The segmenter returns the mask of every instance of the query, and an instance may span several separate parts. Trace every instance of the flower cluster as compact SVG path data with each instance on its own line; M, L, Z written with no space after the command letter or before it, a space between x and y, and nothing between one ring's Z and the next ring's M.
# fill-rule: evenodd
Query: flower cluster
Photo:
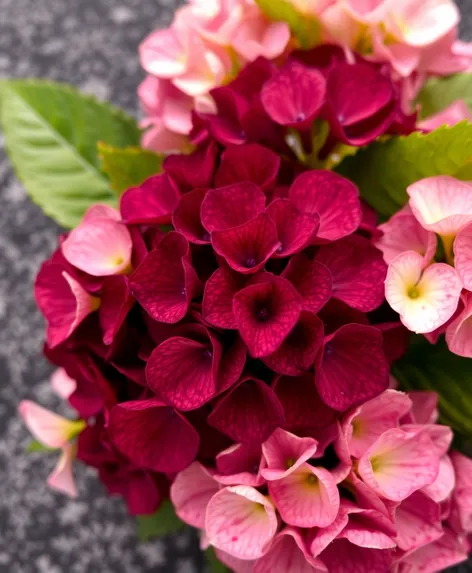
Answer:
M178 11L170 28L153 32L142 44L140 50L142 66L148 74L138 91L146 117L143 125L149 128L143 138L143 145L157 151L184 150L189 145L187 137L192 128L192 110L202 113L214 113L216 99L212 90L226 84L246 65L259 57L284 62L290 54L295 53L299 45L285 21L269 21L254 0L192 0ZM297 21L300 28L312 30L311 48L320 43L334 44L351 64L359 55L376 64L383 64L397 83L403 110L408 114L419 90L429 75L445 75L469 69L472 61L472 51L469 45L456 40L459 12L452 0L380 0L366 3L355 0L326 0L320 1L284 0L284 4L292 4L292 24ZM364 77L357 82L366 89L370 80ZM380 85L382 97L387 99L385 88Z
M392 308L398 312L404 325L414 332L425 334L431 342L436 342L444 331L449 349L456 354L467 357L472 357L472 253L472 184L446 176L436 176L419 181L408 187L409 203L380 228L384 235L376 241L376 245L383 252L385 260L389 267L386 283L386 297ZM441 239L439 250L437 236ZM434 262L438 258L446 262Z
M437 572L466 559L469 548L466 536L472 532L470 496L472 461L455 452L448 453L453 434L448 427L436 424L436 397L434 393L414 392L409 395L387 389L383 394L346 413L331 427L332 432L321 431L318 438L306 437L306 432L278 429L261 445L237 444L219 453L212 467L196 462L175 477L170 494L178 515L187 523L202 530L202 545L214 545L220 560L237 573L292 573L365 571L386 572Z

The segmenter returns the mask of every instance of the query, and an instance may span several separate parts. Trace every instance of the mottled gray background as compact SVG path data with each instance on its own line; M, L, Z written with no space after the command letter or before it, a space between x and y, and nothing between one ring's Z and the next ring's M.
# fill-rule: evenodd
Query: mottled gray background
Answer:
M122 503L105 497L92 472L78 468L78 485L81 495L77 500L70 500L47 489L44 482L54 463L54 457L23 453L30 437L15 413L20 399L31 398L54 409L60 405L49 389L48 379L51 369L41 355L43 324L33 300L32 283L39 265L53 250L60 229L27 199L24 188L15 180L3 151L3 143L0 136L0 573L200 573L203 568L195 539L188 533L144 544L137 544L133 522L127 515ZM70 82L84 90L123 107L133 114L137 113L136 88L142 76L137 57L137 47L142 38L151 30L170 21L179 0L0 0L0 77L22 77L35 76ZM463 0L459 2L464 14L463 35L472 30L472 0ZM465 567L460 571L472 571Z

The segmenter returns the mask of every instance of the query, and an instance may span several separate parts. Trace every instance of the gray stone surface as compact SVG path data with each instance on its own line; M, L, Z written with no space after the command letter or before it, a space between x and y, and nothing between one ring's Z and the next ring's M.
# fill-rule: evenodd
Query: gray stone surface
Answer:
M43 323L33 301L32 284L39 265L53 250L59 230L27 197L24 190L14 177L4 154L0 135L0 573L198 573L203 569L195 538L188 533L142 545L137 543L133 524L120 501L106 498L93 473L80 467L78 472L79 499L72 501L47 489L44 481L54 464L54 457L23 453L30 437L15 413L20 399L30 398L57 409L58 403L49 389L48 380L51 369L42 356ZM70 82L102 98L110 100L133 113L137 112L135 89L141 77L136 51L137 45L147 32L170 21L178 0L0 0L0 77L43 77ZM459 4L471 17L464 17L463 35L472 35L472 0L461 0ZM463 566L462 573L472 569Z

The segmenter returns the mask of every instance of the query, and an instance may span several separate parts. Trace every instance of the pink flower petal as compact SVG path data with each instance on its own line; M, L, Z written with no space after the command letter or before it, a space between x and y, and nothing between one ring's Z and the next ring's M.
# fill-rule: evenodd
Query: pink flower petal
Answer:
M440 459L439 472L437 479L431 484L423 488L422 492L435 502L439 503L448 499L455 486L455 475L452 463L448 455L442 455L444 456Z
M349 520L344 530L340 533L339 538L345 538L354 545L370 549L387 549L396 548L396 543L392 538L396 530L392 523L384 516L375 510L370 510L362 509L357 511L353 511L349 517Z
M385 295L388 302L393 309L400 314L401 321L410 330L417 333L425 333L432 332L449 320L456 310L459 302L462 285L461 281L455 270L448 265L441 263L436 263L428 267L423 271L423 256L408 250L394 259L389 267L385 284Z
M284 421L283 410L275 394L264 382L253 379L246 379L219 401L208 417L208 423L237 442L252 444L261 443L265 441L277 427L283 426Z
M387 267L383 260L381 253L365 238L358 236L350 236L330 245L322 246L316 256L316 260L326 266L331 272L333 284L332 291L333 296L354 308L363 312L369 312L380 306L384 299L384 283L387 271Z
M395 515L396 525L398 533L396 540L398 547L404 551L410 551L416 549L434 541L443 535L443 529L441 525L439 505L420 492L415 492L407 498L397 507Z
M255 183L262 191L267 192L272 190L276 183L281 161L279 156L275 153L267 148L257 144L247 144L245 145L228 147L221 156L221 163L215 177L215 185L218 187L226 186L243 181L247 181Z
M237 324L233 312L233 299L235 294L244 287L247 281L246 277L226 267L220 267L208 280L205 285L202 307L202 312L205 320L216 327L226 329L237 329Z
M175 29L171 28L156 31L149 35L140 46L139 50L141 64L148 73L164 78L170 78L178 76L186 71L187 63L185 56L185 49Z
M451 516L450 522L452 526L458 533L465 532L469 533L472 532L472 460L460 453L455 451L451 453L451 459L454 467L456 480L456 487L453 493Z
M253 61L260 56L271 60L281 55L286 47L290 40L290 31L287 22L268 22L264 16L258 13L255 17L243 19L237 29L233 38L232 43L235 50L246 60Z
M76 450L76 446L73 444L65 444L62 449L62 453L56 466L48 478L47 483L49 487L65 494L72 498L76 498L78 494L73 475L73 462L75 458Z
M472 202L471 183L460 181L449 176L436 176L421 180L409 186L407 190L410 197L409 203L413 213L423 228L434 232L444 237L454 236L472 221Z
M249 485L255 487L259 487L265 483L265 481L260 472L265 465L263 458L260 444L255 445L247 444L235 444L217 455L215 460L218 474L214 474L214 478L219 483L225 485Z
M281 479L298 469L305 462L314 456L318 446L318 442L312 438L301 438L282 429L278 428L262 446L262 451L267 464L267 468L262 470L262 474L265 479L269 481Z
M187 240L179 233L171 232L166 234L157 247L149 253L142 263L130 278L130 288L135 297L152 318L161 322L170 323L175 323L181 320L187 312L191 299L200 292L200 282L190 262L189 247Z
M62 398L66 400L74 393L77 387L77 382L69 376L64 368L58 368L51 377L51 385L55 393Z
M178 189L170 177L166 174L159 174L151 177L138 186L128 189L122 196L120 202L120 209L123 221L129 224L144 224L148 225L163 224L170 224L172 213L176 207L179 201L180 194Z
M393 501L402 501L414 492L434 482L439 474L439 458L428 435L423 433L406 432L400 429L392 429L384 433L369 449L359 461L358 470L360 476L369 487L380 496Z
M256 562L256 560L245 560L234 557L223 551L216 549L215 552L217 557L219 561L231 569L235 573L254 573L254 565Z
M452 126L466 119L470 121L472 120L472 114L467 104L462 100L457 100L447 107L438 113L430 116L418 123L418 127L423 130L429 131L433 131L444 125Z
M211 544L237 558L245 560L257 559L262 556L269 541L274 537L278 525L275 509L268 499L252 487L244 486L226 487L213 496L208 505L205 529Z
M318 239L333 241L351 234L358 228L362 217L358 190L353 183L341 176L331 171L316 170L304 173L298 176L290 188L289 197L303 213L317 213L320 218L320 227L318 233Z
M379 396L367 402L345 418L343 426L347 438L349 450L351 455L357 458L361 457L374 442L387 430L397 427L401 418L411 409L412 403L408 396L401 392L388 389Z
M205 529L205 517L208 504L213 495L219 491L219 485L211 476L204 466L202 466L199 462L195 462L178 474L172 484L170 491L170 497L179 518L193 527L201 529Z
M435 424L439 416L438 407L438 394L433 391L410 391L408 395L413 404L411 412L414 424Z
M158 472L174 473L185 469L196 457L199 445L199 437L197 432L181 414L154 399L120 403L110 412L109 427L110 438L119 451L139 466Z
M324 403L335 410L342 411L361 403L378 395L388 388L389 382L389 367L382 348L382 336L379 330L373 327L355 324L350 324L342 327L333 334L326 338L323 352L319 360L319 365L315 370L316 387ZM354 371L352 364L357 365Z
M468 290L472 290L472 225L468 225L464 229L460 231L454 242L454 263L458 274L462 281L464 287Z
M285 477L269 482L269 492L283 520L290 525L307 528L312 527L325 527L331 524L335 519L339 509L340 498L337 486L330 472L320 467L314 467L306 463Z
M219 231L223 231L243 225L258 215L264 210L266 199L264 194L257 185L251 182L239 182L219 189L209 190L201 206L201 217L202 223L208 232Z
M330 298L332 293L332 277L328 268L324 265L316 261L309 260L304 254L300 253L289 260L289 262L282 275L293 284L303 299L303 309L316 314L323 308Z
M269 81L265 83L261 93L261 101L266 112L273 121L283 126L303 129L309 126L319 113L324 103L326 94L326 82L322 74L317 69L306 67L293 59L279 69Z
M262 282L248 286L235 294L233 300L233 311L236 323L242 338L246 344L251 355L255 357L267 356L277 350L298 322L300 316L302 303L300 296L290 282L286 279L265 273L262 277Z
M47 447L56 449L64 447L73 436L75 434L75 430L79 428L78 424L86 424L82 422L74 422L52 412L29 400L24 400L19 404L18 411L29 430L37 440Z

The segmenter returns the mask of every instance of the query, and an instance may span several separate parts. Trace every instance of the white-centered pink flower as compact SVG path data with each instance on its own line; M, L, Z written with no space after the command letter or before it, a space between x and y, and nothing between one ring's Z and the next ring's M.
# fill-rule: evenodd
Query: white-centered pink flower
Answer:
M79 269L93 276L105 276L128 273L131 269L132 241L129 231L117 218L117 212L105 206L99 206L102 210L100 216L96 211L92 211L92 216L88 211L79 226L72 230L62 245L62 253L69 263Z
M429 436L423 432L408 432L401 429L391 429L384 433L367 451L359 461L358 470L360 476L366 485L380 496L389 500L399 502L404 500L414 492L434 482L439 474L439 457Z
M454 250L454 261L455 267L463 283L464 288L472 292L472 223L461 230L455 239L453 248ZM471 187L471 194L472 192L472 185Z
M446 323L453 315L457 308L462 290L462 283L456 271L451 266L441 263L436 263L424 269L424 260L421 255L412 251L408 251L397 256L390 264L385 283L385 295L388 302L393 309L399 313L402 323L410 330L417 333L429 333Z
M239 559L247 560L256 559L262 556L268 548L268 544L273 538L276 533L278 525L277 516L273 505L268 498L250 486L235 486L222 489L212 497L208 505L206 515L206 531L209 543L215 547Z
M375 241L375 246L383 252L385 263L390 264L396 256L406 251L412 251L418 253L423 257L425 266L430 263L433 258L436 251L437 243L437 239L435 233L428 231L421 226L413 214L408 205L390 218L388 222L383 224L378 227L383 233L381 237Z
M447 328L446 333L446 342L451 352L460 356L468 358L472 358L472 293L467 293L463 296L464 308L457 318L451 322Z

